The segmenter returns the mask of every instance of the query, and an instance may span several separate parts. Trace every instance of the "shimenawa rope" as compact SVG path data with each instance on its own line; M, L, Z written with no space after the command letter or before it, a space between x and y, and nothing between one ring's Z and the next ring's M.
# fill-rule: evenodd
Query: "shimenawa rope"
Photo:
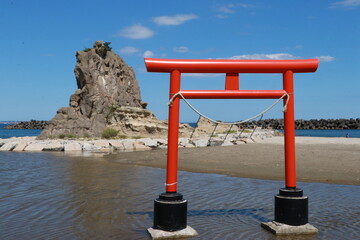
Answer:
M255 116L252 117L245 120L234 122L227 122L217 121L210 118L199 112L194 106L189 103L181 93L182 92L177 92L179 93L174 94L168 103L168 106L171 106L174 100L177 96L180 96L191 109L198 114L208 120L216 124L232 125L236 124L240 124L251 121L251 120L255 119L260 116L264 114L274 107L279 101L286 97L286 102L282 110L284 112L286 112L288 103L290 98L289 94L287 93L286 93L283 95L275 102L266 109L260 113Z

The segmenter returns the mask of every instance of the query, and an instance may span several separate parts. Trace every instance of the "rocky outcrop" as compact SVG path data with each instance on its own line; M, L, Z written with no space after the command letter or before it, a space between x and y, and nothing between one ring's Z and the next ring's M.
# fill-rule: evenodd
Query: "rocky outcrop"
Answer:
M158 120L154 114L150 110L141 108L137 108L128 106L123 106L119 107L113 106L112 109L107 118L107 120L109 127L118 130L121 135L129 136L144 137L158 137L167 136L168 121L164 120ZM188 136L193 129L187 124L180 124L179 130L180 136Z
M216 124L209 120L203 117L200 117L199 121L197 122L196 131L194 131L200 135L205 134L210 134L214 132L214 134L221 133L226 133L229 131L236 132L241 131L241 129L239 125L232 125L232 126L228 124L218 124L216 127Z
M7 129L43 129L48 125L48 121L44 121L33 120L29 121L23 121L13 124L8 125L4 128Z
M140 88L133 69L125 63L123 59L109 49L109 43L103 43L100 41L96 41L93 48L77 52L76 57L77 63L74 71L78 88L70 98L70 102L69 107L64 107L59 109L54 117L38 138L41 139L65 135L93 137L99 137L105 128L116 123L120 119L114 115L115 110L122 107L134 109L138 112L147 113L151 111L146 110L146 103L142 101L140 94ZM149 113L152 117L152 121L156 121L156 117ZM130 130L123 133L131 134ZM116 127L124 129L123 127Z

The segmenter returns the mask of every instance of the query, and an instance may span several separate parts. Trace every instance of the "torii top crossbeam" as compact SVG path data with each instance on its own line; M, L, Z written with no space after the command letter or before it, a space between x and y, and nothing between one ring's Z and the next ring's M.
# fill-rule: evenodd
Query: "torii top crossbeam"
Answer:
M190 60L168 59L164 59L146 58L145 61L148 72L171 72L174 70L178 70L182 73L283 73L287 71L291 71L294 73L315 72L318 66L318 59L287 60L211 60Z

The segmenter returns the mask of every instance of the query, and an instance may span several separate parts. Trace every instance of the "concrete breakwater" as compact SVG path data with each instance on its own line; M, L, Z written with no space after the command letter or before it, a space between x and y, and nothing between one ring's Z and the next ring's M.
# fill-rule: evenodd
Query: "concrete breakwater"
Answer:
M141 151L168 147L167 146L167 139L159 138L120 139L53 139L39 140L34 137L12 137L14 138L0 139L0 151L9 151L20 152L24 151L28 152L51 151L80 152L94 152L107 153L119 151ZM270 138L279 134L276 130L270 130L258 129L253 133L250 131L239 133L229 133L226 137L226 134L218 134L214 136L205 138L193 138L195 139L183 138L179 138L179 147L189 147L222 146L226 146L250 143L261 141L267 138Z
M43 129L48 125L48 121L40 120L33 120L29 121L23 121L13 124L8 125L4 128L7 129Z
M327 129L360 129L360 118L352 119L325 119L315 120L317 119L306 120L300 119L295 121L295 129L322 129L326 130ZM241 125L246 128L252 128L256 126L264 128L283 129L284 127L284 123L283 119L264 119L266 120L252 121Z

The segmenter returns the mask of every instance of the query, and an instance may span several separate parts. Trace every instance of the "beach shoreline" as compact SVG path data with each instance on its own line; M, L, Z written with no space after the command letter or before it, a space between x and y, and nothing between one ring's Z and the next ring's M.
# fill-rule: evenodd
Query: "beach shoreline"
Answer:
M199 139L199 147L194 144L189 144L189 139L179 139L179 170L191 172L220 174L237 177L273 180L284 180L284 137L270 135L266 131L258 133L257 137L244 139L240 141L226 141L220 146L205 147L208 139ZM108 160L128 164L159 168L166 168L167 143L165 139L123 139L73 140L64 140L58 139L37 141L34 137L24 137L22 138L0 139L3 142L0 151L37 152L42 151L63 152L64 154L89 155L104 157ZM360 138L322 137L296 137L297 182L316 182L340 184L360 185Z
M31 137L13 137L4 139L0 139L0 151L14 151L18 152L24 151L29 152L50 151L81 152L97 152L110 153L118 151L140 151L167 148L167 137L165 136L154 135L153 137L143 137L107 138L65 138L57 138L39 139L35 136ZM184 147L188 148L220 145L223 146L236 145L261 141L267 138L271 138L280 134L279 131L267 129L256 129L256 131L245 131L229 133L220 133L210 137L206 134L192 137L181 137L178 139L179 147Z
M258 143L245 144L232 146L220 146L197 148L179 148L179 170L191 172L220 174L237 177L284 181L284 156L283 137L272 137L264 140ZM296 137L297 177L297 182L316 182L336 184L360 185L360 139L332 138ZM131 153L133 152L127 152L106 156L111 161L115 161L128 164L159 168L166 168L166 149L157 149L159 150Z

